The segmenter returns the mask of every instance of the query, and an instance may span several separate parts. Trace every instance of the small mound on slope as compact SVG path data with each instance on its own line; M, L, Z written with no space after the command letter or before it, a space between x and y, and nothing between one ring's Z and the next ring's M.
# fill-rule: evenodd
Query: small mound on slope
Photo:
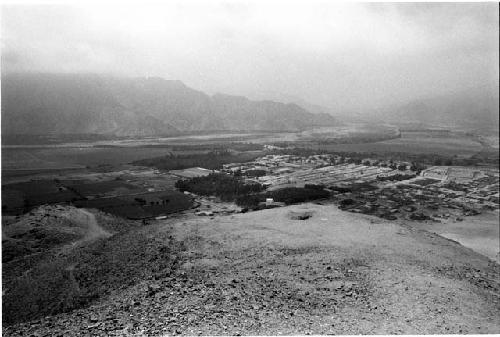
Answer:
M41 206L7 224L2 224L2 262L7 262L30 254L39 253L81 240L92 232L95 220L92 215L84 210L68 206L59 206ZM106 231L97 229L97 236L108 235Z

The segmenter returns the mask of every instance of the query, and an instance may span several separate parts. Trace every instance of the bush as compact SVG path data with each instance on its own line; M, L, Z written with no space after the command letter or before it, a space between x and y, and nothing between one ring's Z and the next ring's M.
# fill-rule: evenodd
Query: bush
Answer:
M265 197L262 195L258 194L255 194L251 195L242 195L237 197L235 201L237 205L247 210L250 209L256 209L258 206L260 202L265 201Z

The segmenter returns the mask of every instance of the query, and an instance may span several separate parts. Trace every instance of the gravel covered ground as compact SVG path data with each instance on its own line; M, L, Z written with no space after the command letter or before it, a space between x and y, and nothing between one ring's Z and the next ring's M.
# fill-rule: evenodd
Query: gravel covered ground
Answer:
M500 333L500 266L487 258L433 233L363 215L343 212L330 205L306 204L235 215L211 218L187 216L150 225L120 236L118 248L142 257L142 246L149 242L142 258L132 259L135 264L141 262L145 271L142 276L135 274L130 286L114 288L83 308L5 327L4 336L164 335L181 334L190 335L377 334ZM168 252L168 263L159 262L155 252ZM302 211L312 216L305 220L292 220ZM112 243L112 237L103 240Z

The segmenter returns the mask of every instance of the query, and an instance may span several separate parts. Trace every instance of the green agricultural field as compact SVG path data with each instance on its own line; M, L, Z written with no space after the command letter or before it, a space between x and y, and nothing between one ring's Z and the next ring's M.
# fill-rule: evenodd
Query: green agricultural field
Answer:
M30 148L4 148L2 150L2 170L22 170L45 169L57 169L85 167L89 166L92 167L100 165L119 165L142 159L163 155L169 153L168 149L147 147L143 148L129 147L56 147Z
M33 181L3 185L2 190L3 197L2 200L2 211L8 214L21 214L32 208L43 204L66 203L78 199L78 195L72 191L65 188L52 180L37 180Z
M139 188L135 186L119 180L109 180L107 181L93 182L89 182L81 183L73 185L67 185L70 189L85 197L98 195L111 194L120 194L137 193L145 190Z
M170 214L190 208L193 204L191 198L177 191L166 191L146 193L107 198L101 198L90 200L82 200L75 202L76 207L95 208L105 212L125 218L134 219L152 218L157 216Z
M2 210L5 214L16 215L24 213L37 206L45 204L65 204L72 203L79 207L94 208L122 217L134 219L149 218L173 213L190 208L192 204L191 199L182 193L172 190L146 193L145 190L120 180L112 180L96 182L77 180L36 180L26 182L2 185Z
M432 132L407 132L405 131L401 133L401 138L397 138L378 142L358 144L330 144L310 145L313 147L322 150L336 151L355 152L390 153L429 154L435 154L449 156L457 155L470 156L481 151L484 147L473 138L465 135L453 133L443 134L436 134Z

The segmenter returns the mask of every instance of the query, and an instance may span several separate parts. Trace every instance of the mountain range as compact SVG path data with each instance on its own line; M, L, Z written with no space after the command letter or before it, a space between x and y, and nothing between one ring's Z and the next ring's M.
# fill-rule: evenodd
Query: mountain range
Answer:
M464 130L482 134L498 133L499 127L499 104L498 85L483 85L465 90L444 94L436 94L410 100L402 103L387 105L381 108L354 110L347 110L323 106L309 102L299 97L271 91L264 91L256 93L252 97L263 98L296 104L313 113L327 113L336 117L338 126L348 123L362 123L391 124L406 128L443 128L457 130Z
M498 87L490 86L481 86L453 93L418 99L405 104L382 109L372 114L372 117L380 121L392 123L400 125L419 125L423 127L442 127L450 129L461 129L478 132L498 132L499 128L499 98Z
M326 113L312 113L296 104L290 103L286 104L272 101L253 101L244 97L219 94L211 96L188 87L180 81L157 78L137 78L119 77L89 74L60 74L19 73L2 75L2 131L3 135L14 134L97 134L123 136L161 136L200 131L295 131L317 126L328 126L337 124L335 118Z
M211 96L191 88L180 81L163 79L158 77L136 78L89 74L2 73L1 87L2 135L93 134L115 136L167 136L193 132L226 131L296 131L318 126L339 126L345 121L395 124L403 126L459 128L479 132L493 132L499 130L499 104L498 87L484 86L446 95L440 95L414 100L406 103L372 111L358 111L347 114L307 102L299 98L279 96L274 100L251 100L242 96L219 94ZM280 98L286 103L276 102Z

